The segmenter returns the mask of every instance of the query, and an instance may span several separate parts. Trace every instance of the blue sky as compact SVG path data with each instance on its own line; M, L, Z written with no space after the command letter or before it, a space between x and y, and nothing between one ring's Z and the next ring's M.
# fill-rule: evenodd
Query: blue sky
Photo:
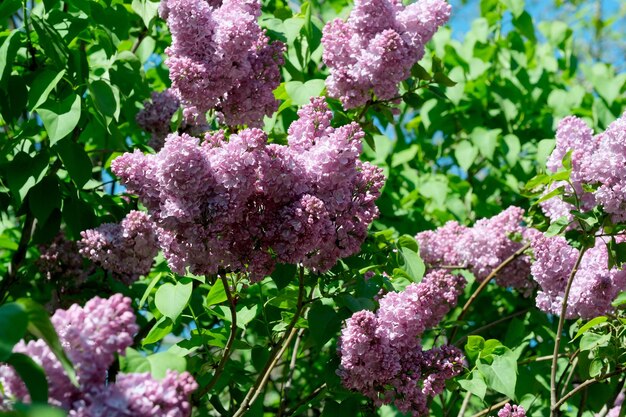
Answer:
M562 0L564 4L558 8L554 7L555 0L526 0L526 8L533 18L535 25L544 20L553 20L557 19L566 21L574 31L576 40L578 44L591 42L593 38L592 30L585 28L585 22L589 22L594 15L599 1L601 5L603 20L619 17L611 26L613 33L618 39L614 40L608 40L602 45L603 59L615 65L622 71L626 70L626 12L626 0L597 0L579 1L580 5L572 5L573 1ZM479 16L479 0L466 0L464 5L462 0L448 0L453 7L453 13L450 22L453 32L453 36L458 39L469 30L472 21Z

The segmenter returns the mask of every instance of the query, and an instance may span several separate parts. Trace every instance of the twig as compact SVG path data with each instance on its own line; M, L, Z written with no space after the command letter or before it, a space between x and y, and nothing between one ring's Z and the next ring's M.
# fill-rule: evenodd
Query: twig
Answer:
M456 320L461 320L465 315L468 312L469 308L472 304L486 287L489 283L501 270L518 257L522 255L530 246L530 243L527 243L519 249L513 254L494 269L491 272L481 283L479 286L470 297L463 307L461 312ZM459 328L458 324L453 330L449 339L449 340L453 340Z
M557 383L557 390L562 387L560 396L564 394L575 371L578 360L577 355L581 352L578 348L571 356L566 367L563 372Z
M217 367L213 376L209 382L195 397L196 399L200 399L209 392L215 386L225 367L226 363L230 356L235 339L236 339L237 327L236 300L234 299L230 290L229 284L225 274L220 274L220 278L222 282L229 305L231 316L231 327L230 334L225 347L223 355Z
M458 417L463 417L467 409L472 393L468 391L462 403L460 410L458 414Z
M304 405L310 402L322 392L326 389L327 386L325 382L322 385L317 388L310 394L295 405L293 409L289 412L287 414L288 417L294 416L298 409Z
M296 366L298 351L299 353L299 346L304 333L304 328L299 330L294 345L289 367L287 379L283 386L281 390L281 397L282 399L277 413L277 417L281 417L284 411L287 402L287 398L291 387Z
M276 346L272 349L267 362L263 370L258 377L255 382L246 395L232 417L241 417L248 411L250 407L256 400L261 393L269 377L272 370L286 349L296 332L295 326L303 310L304 286L304 269L301 265L299 275L299 290L296 311L283 336Z
M453 344L458 346L461 342L471 335L477 334L487 329L509 320L516 317L527 313L531 309L527 308L502 318L495 321L491 323L489 323L474 330L461 337L455 342Z
M575 388L570 391L561 398L551 409L552 412L556 411L562 405L570 398L577 394L577 393L591 385L603 381L612 377L620 374L626 372L626 368L619 368L614 371L607 374L599 378L590 379L583 382Z
M556 379L558 356L567 307L568 298L575 275L582 260L583 256L586 251L586 247L582 247L570 274L565 290L557 330L555 337L555 343L551 368L551 416L555 416L556 405L558 398L557 392Z
M480 417L500 408L507 404L510 401L507 399L496 404L484 409L481 411L471 416L472 417Z

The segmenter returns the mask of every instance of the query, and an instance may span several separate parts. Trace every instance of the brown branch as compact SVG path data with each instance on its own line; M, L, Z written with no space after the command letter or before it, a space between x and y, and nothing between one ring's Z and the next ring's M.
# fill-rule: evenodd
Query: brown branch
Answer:
M293 409L289 412L287 414L288 417L294 416L298 409L304 405L310 402L322 392L327 388L326 382L322 384L322 385L318 387L306 397L296 404Z
M527 243L519 249L513 254L494 269L491 272L481 283L479 286L470 297L463 307L462 310L457 319L460 321L467 313L470 307L480 294L487 286L489 283L501 270L518 257L520 256L530 247L530 243ZM457 333L459 328L458 324L453 330L449 339L449 340L453 340Z
M213 376L207 385L198 393L194 396L196 400L198 400L208 393L215 385L219 379L232 352L233 345L236 338L237 330L236 300L232 295L226 275L222 273L220 276L221 281L222 281L229 306L231 315L231 328L229 337L226 344L222 358L220 360Z
M291 341L297 330L295 327L303 309L304 287L304 267L301 266L299 273L299 290L296 311L283 336L276 346L272 349L267 362L264 368L244 398L232 417L241 417L249 410L250 406L254 403L261 393L270 376L271 372Z
M625 372L626 372L626 368L619 368L599 378L595 378L587 380L583 382L575 388L570 391L561 398L555 405L551 407L551 412L554 412L570 398L589 386Z
M479 412L471 416L472 417L480 417L500 408L509 403L509 399L506 399L487 408L486 408Z
M555 405L558 400L556 381L557 364L560 345L565 319L567 308L567 303L574 277L579 267L587 247L583 247L579 252L579 254L570 274L565 290L557 330L555 337L555 343L551 368L551 416L555 415L556 406Z

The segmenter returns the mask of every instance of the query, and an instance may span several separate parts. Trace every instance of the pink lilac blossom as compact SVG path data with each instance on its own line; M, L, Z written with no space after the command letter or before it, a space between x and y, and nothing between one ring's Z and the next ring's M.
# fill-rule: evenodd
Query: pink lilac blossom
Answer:
M328 23L323 30L322 44L324 48L323 59L331 71L326 83L329 95L340 99L346 109L362 106L375 95L378 100L389 100L398 95L398 84L409 77L411 67L423 57L425 44L430 40L438 28L449 19L451 8L444 0L421 0L404 7L401 2L390 0L356 0L354 7L347 21L337 19Z
M489 274L503 262L523 247L526 228L522 226L524 211L520 208L512 206L492 218L478 220L473 227L462 226L453 220L434 231L419 232L416 237L420 248L420 255L427 265L435 268L442 265L467 267L480 280L486 279ZM530 295L534 287L533 281L529 279L530 273L530 260L528 256L521 255L504 267L496 276L497 285L516 288L526 296Z
M193 274L216 274L219 269L247 271L253 280L261 279L272 271L275 263L300 263L319 272L327 271L340 259L358 251L367 234L367 228L378 213L375 203L384 180L381 170L359 159L363 132L356 123L337 128L330 127L331 114L323 98L316 98L298 112L300 118L289 127L288 145L267 144L266 134L259 129L246 129L226 139L223 132L208 134L203 141L184 134L171 134L162 149L157 155L144 155L138 152L125 154L112 162L112 169L131 193L136 193L148 209L157 226L159 243L172 270L183 274L188 267Z
M198 385L190 374L186 372L179 374L174 371L169 370L163 380L155 380L149 373L123 374L118 375L116 382L104 388L80 402L76 408L69 413L69 417L151 417L155 416L170 417L188 417L191 412L191 404L188 397L197 389Z
M148 145L157 150L163 146L164 139L170 132L170 123L173 115L180 107L180 100L174 95L170 89L167 89L162 92L152 92L151 100L144 103L144 108L137 113L136 120L137 124L152 135Z
M187 116L199 123L204 123L204 114L210 110L216 110L220 119L229 126L244 125L257 127L262 124L263 116L272 114L277 108L278 104L272 92L280 83L280 66L283 62L284 45L279 42L271 43L257 22L261 12L260 2L256 0L225 0L221 2L207 2L203 0L163 0L161 4L161 16L166 19L172 36L172 45L166 49L166 64L169 68L173 94L181 100Z
M582 211L588 211L598 204L602 206L604 211L612 215L612 219L616 222L626 220L626 113L608 126L607 130L594 136L592 131L583 120L573 116L566 117L559 124L556 137L556 146L546 163L549 171L556 172L563 167L563 159L566 155L571 154L571 170L570 179L571 185L561 182L552 186L552 190L559 186L565 186L565 195L571 196L575 193ZM546 215L554 222L558 217L565 215L572 219L570 212L576 207L568 202L564 202L562 196L556 196L545 201L540 204ZM595 191L585 191L585 185L596 187Z
M55 298L52 304L62 306L62 300L66 295L70 294L87 281L88 277L95 272L95 268L92 264L88 264L83 257L79 254L79 250L76 242L68 239L63 233L59 233L49 244L39 246L40 255L36 262L38 268L47 279L54 282Z
M525 409L521 406L517 405L512 405L508 403L503 407L503 408L499 410L498 415L498 417L526 417L526 413Z
M169 371L164 379L157 381L148 374L119 374L115 382L107 381L107 371L117 355L122 355L133 342L133 336L138 330L130 299L117 294L107 299L93 298L83 307L75 305L66 310L59 310L52 316L52 322L64 349L75 368L79 387L72 385L60 363L43 340L35 340L27 343L20 341L13 351L26 354L44 368L49 385L49 403L64 409L73 417L145 417L157 415L169 417L189 417L191 409L189 396L198 386L189 374ZM12 408L7 398L22 401L30 401L25 385L9 365L1 365L0 370L0 382L4 390L4 397L0 397L0 410Z
M81 232L82 239L78 243L82 255L99 264L104 268L112 272L124 282L131 283L140 276L149 273L154 258L158 252L157 238L153 223L146 213L138 211L132 211L119 223L105 223L95 229L91 229Z
M74 387L64 372L60 363L42 339L26 343L22 341L15 346L14 351L28 355L45 369L49 385L49 395L50 403L68 409L82 395L82 391L90 391L105 385L108 367L113 362L115 354L121 354L133 343L133 335L138 331L130 299L117 294L107 299L96 297L87 302L85 306L81 307L75 304L66 310L57 309L51 320L64 349L74 366L81 389ZM0 382L10 396L25 398L25 390L19 378L8 365L1 365L0 370Z
M400 293L389 293L380 299L380 307L376 313L365 310L355 313L347 322L339 340L339 352L341 363L338 373L346 387L358 391L372 399L377 406L392 403L403 412L410 412L415 416L425 415L427 411L427 400L441 393L445 387L445 381L459 374L465 363L464 355L454 346L443 346L425 350L421 347L421 336L425 330L436 326L454 305L465 284L463 277L452 275L442 270L433 270L418 284L412 284Z
M626 271L615 268L608 269L608 252L606 244L602 238L597 238L595 245L584 253L577 271L576 271L568 299L566 318L574 318L578 317L586 319L609 313L614 310L611 303L618 293L626 288ZM571 247L562 236L548 237L540 232L536 231L530 235L531 247L534 259L531 269L532 276L539 286L536 302L538 308L549 313L560 315L566 285L580 252L575 248Z

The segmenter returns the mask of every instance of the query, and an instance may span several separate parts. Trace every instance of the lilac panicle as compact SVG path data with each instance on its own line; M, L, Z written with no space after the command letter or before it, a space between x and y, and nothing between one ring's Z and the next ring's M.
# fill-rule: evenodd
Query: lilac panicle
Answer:
M324 48L323 59L331 71L326 83L329 95L340 99L346 109L362 106L375 95L378 100L389 100L398 95L398 84L409 77L411 67L423 57L425 44L430 40L438 28L449 19L451 7L443 0L419 0L413 4L404 7L401 2L390 0L356 0L354 7L347 21L337 19L328 23L323 30L322 44Z
M419 232L416 237L420 248L420 255L427 265L435 268L442 265L466 267L480 280L486 279L501 263L514 254L524 246L524 236L526 228L522 226L524 211L520 208L512 206L492 218L478 220L473 227L467 227L452 221L434 231ZM500 286L516 288L525 295L530 295L534 287L534 283L529 279L530 271L530 259L525 255L521 255L508 264L496 275L496 281Z
M14 351L26 354L44 368L49 386L49 403L67 410L70 417L151 417L156 415L170 417L189 417L191 410L189 396L198 387L193 378L186 372L181 374L169 370L163 380L156 380L148 374L118 374L115 382L107 380L108 370L117 355L122 355L133 342L133 337L138 330L130 299L117 294L107 299L96 297L87 302L83 308L73 304L68 310L57 310L51 319L63 347L75 369L79 386L72 385L61 364L43 340L21 341L15 346ZM5 395L0 397L0 410L11 410L11 404L6 398L26 402L30 401L26 387L9 365L0 365L0 379Z
M162 0L161 5L161 16L166 19L172 36L172 45L166 49L167 56L166 64L169 68L173 94L179 98L185 109L185 115L197 123L204 123L204 113L214 109L222 121L229 126L239 125L262 126L263 116L272 114L279 106L272 92L280 83L280 66L283 62L284 45L279 42L271 43L257 22L261 12L259 0L225 0L221 2L207 2L203 0Z
M626 289L626 271L614 267L608 269L608 252L606 244L602 238L597 238L595 245L584 253L579 266L576 272L568 298L568 304L566 312L566 318L574 318L579 317L587 319L615 311L611 303L620 291ZM531 269L532 276L539 286L536 302L538 308L549 313L560 315L566 285L580 252L575 248L571 247L562 236L548 237L536 230L531 236L531 247L534 259Z
M82 255L99 264L104 268L112 272L125 282L131 282L135 280L141 275L145 275L149 273L154 258L158 252L157 239L153 223L145 212L131 211L119 224L109 223L103 224L95 229L91 229L81 232L82 239L78 243Z
M232 271L247 271L253 280L261 279L272 271L275 263L300 263L321 273L332 267L337 260L356 253L366 236L368 226L378 214L375 204L384 180L381 170L368 163L359 161L363 132L356 123L336 128L330 126L331 114L323 98L316 98L298 112L300 118L289 128L288 145L267 144L266 134L258 129L245 129L227 139L222 131L207 135L203 141L185 134L171 134L157 155L144 155L138 152L125 154L113 161L112 169L130 191L138 194L156 224L159 243L172 270L184 274L187 267L193 274L215 274L221 268Z
M435 270L427 274L419 284L411 284L401 293L388 293L380 301L380 307L376 313L365 310L355 313L347 322L339 340L339 352L341 363L338 373L346 387L358 391L372 399L377 406L392 403L402 412L410 412L415 416L427 415L427 400L444 391L446 380L460 374L466 360L459 349L447 345L424 351L421 345L421 335L429 328L435 327L455 304L466 282L462 277L452 275L443 270Z

